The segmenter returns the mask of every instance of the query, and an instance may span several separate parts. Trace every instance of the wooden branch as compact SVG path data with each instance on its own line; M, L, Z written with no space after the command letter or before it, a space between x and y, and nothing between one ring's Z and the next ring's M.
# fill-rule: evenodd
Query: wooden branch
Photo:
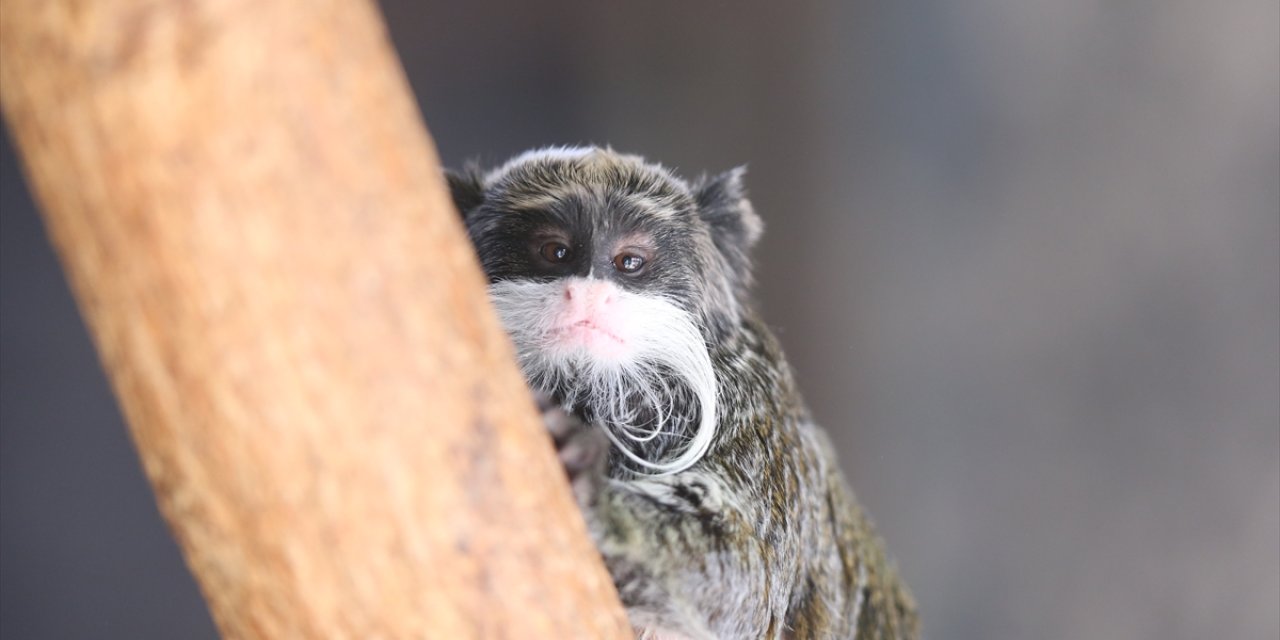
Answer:
M48 226L128 421L147 474L224 636L236 638L619 638L631 635L607 575L592 548L504 337L485 299L483 279L442 183L437 160L375 8L369 0L4 0L0 6L0 98Z

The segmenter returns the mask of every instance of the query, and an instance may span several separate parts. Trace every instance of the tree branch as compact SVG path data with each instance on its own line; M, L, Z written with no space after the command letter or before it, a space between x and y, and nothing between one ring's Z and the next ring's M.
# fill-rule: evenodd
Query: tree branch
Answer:
M441 178L436 156L375 8L369 0L4 0L0 7L0 99L52 236L124 412L157 498L224 636L238 638L622 638L630 634L610 581L591 545L503 334L485 299L483 280Z

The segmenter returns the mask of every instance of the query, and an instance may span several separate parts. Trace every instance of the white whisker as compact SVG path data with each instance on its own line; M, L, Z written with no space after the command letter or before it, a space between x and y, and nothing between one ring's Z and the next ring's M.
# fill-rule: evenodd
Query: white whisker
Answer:
M559 392L564 405L583 408L601 425L616 448L631 461L655 474L678 473L697 463L706 454L715 433L717 414L717 383L707 347L691 315L666 299L620 291L617 304L624 305L627 316L643 318L643 326L626 333L626 357L604 358L581 346L567 346L556 341L559 303L565 287L562 282L503 281L489 286L490 297L516 346L518 360L530 385L537 390ZM668 460L647 460L626 443L641 446L663 436L688 443ZM692 424L695 410L699 417L698 425Z

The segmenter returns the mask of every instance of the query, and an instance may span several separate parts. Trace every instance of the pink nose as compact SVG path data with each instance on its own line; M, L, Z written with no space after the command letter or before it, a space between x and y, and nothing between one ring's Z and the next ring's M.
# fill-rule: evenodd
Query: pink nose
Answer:
M607 282L587 280L574 280L566 283L564 293L565 299L571 308L587 312L600 309L612 303L614 298L614 286Z

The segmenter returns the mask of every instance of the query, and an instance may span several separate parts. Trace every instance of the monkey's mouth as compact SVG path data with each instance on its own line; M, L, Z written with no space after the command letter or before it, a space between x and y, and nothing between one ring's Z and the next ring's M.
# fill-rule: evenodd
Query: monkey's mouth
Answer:
M621 347L627 343L619 336L589 319L582 319L566 326L554 328L551 332L552 337L558 341L584 344L590 346L603 340Z

